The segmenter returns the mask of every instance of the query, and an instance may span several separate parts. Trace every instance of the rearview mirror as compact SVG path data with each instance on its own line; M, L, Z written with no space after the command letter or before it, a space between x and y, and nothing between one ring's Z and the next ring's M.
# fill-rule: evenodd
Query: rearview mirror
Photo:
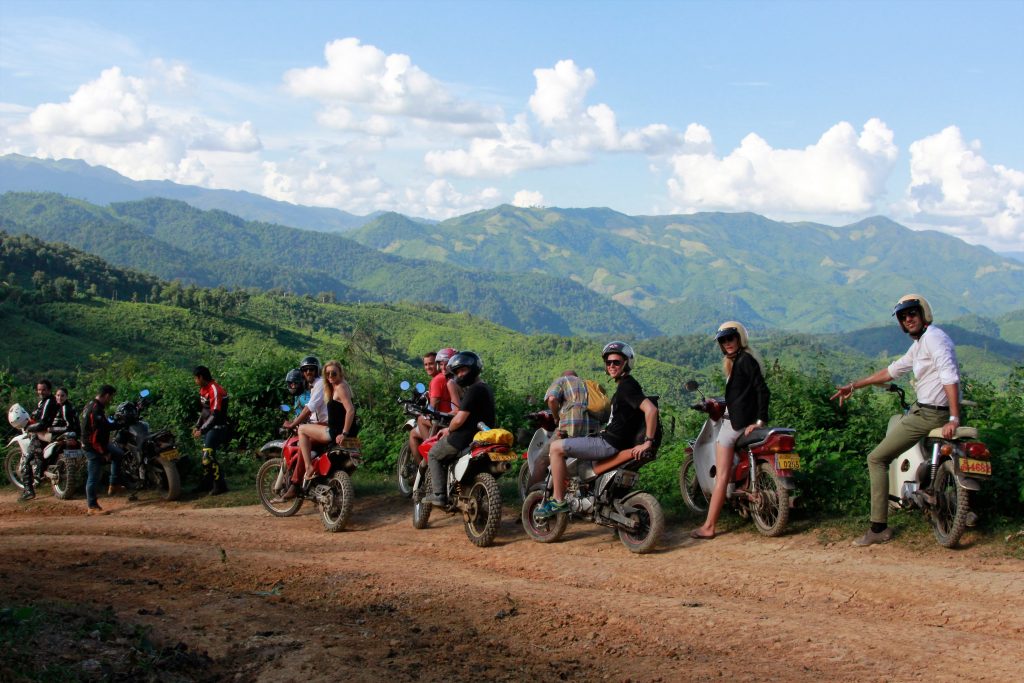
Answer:
M425 393L426 389L426 387L421 383L417 383L415 387L417 392L421 394Z
M140 395L142 398L146 398L150 395L150 391L148 389L144 389L140 391Z
M290 412L292 407L286 404L280 404L279 409L283 412Z
M400 389L404 391L408 390L411 386L411 385L407 380L403 380L400 384Z
M692 392L697 390L699 386L698 382L694 380L688 380L684 385L684 389L689 392Z

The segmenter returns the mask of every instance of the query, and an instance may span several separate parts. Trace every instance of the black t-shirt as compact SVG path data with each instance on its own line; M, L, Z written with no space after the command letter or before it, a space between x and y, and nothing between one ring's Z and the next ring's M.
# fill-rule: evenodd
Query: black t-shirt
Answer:
M470 412L469 419L457 430L452 430L448 436L448 444L460 450L469 446L478 430L477 424L482 421L490 428L496 427L495 406L493 391L485 382L477 382L465 390L460 403L460 411L466 411Z
M620 450L636 446L635 439L638 432L645 420L645 416L640 407L646 397L638 381L631 375L626 375L618 383L616 391L611 400L611 418L602 435L608 443Z

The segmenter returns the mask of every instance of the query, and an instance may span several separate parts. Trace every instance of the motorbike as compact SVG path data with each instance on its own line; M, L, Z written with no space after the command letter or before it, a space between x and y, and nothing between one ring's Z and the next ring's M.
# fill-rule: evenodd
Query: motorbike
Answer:
M447 465L445 489L449 502L444 511L449 514L462 513L465 531L470 541L478 547L487 547L493 543L500 524L502 500L496 478L509 470L512 462L521 458L505 443L474 442ZM435 434L421 444L419 451L425 467L418 468L413 483L413 525L417 530L427 527L433 506L422 501L432 488L430 472L426 465L430 450L439 438ZM450 417L433 411L428 406L427 410L444 424L450 423ZM477 427L480 432L492 431L480 422ZM506 441L511 442L511 434L504 432L509 437Z
M279 499L290 486L292 473L302 457L299 447L297 429L281 429L282 439L268 441L258 451L265 460L257 474L257 491L261 503L273 516L284 517L295 515L307 498L318 505L322 524L327 532L337 532L343 530L351 514L354 501L354 489L350 476L361 464L361 443L357 437L346 438L342 444L323 445L312 450L312 467L317 476L311 482L301 487L296 498L284 501ZM280 405L283 412L292 410L286 405Z
M527 462L523 463L520 469L518 481L518 487L521 501L525 499L529 493L531 474L542 452L555 435L558 422L549 409L529 413L524 416L532 428L535 430L526 450Z
M63 500L73 497L79 487L84 481L86 458L77 434L69 431L54 437L51 443L45 444L42 450L42 476L34 480L34 487L38 488L44 481L50 482L56 498ZM21 476L22 466L28 455L33 434L21 428L19 434L10 439L7 445L7 451L5 464L8 478L17 489L25 489ZM19 404L15 404L9 409L8 419L12 427L18 428L11 419L15 412L24 412Z
M407 435L415 428L419 417L427 416L426 408L429 408L429 397L424 384L418 382L414 387L407 381L402 381L400 387L402 391L413 389L412 398L399 398L398 402L402 405L405 413L409 418L402 426ZM398 487L403 496L411 498L413 481L416 475L417 465L407 437L398 455L396 470ZM431 420L431 437L440 427L439 421Z
M794 452L796 429L780 427L763 427L741 437L736 444L731 478L727 490L726 499L744 519L752 518L760 534L775 538L784 532L797 495L793 474L801 465L799 453ZM707 513L709 500L716 481L716 442L726 409L725 399L705 397L697 382L690 380L684 386L687 392L699 392L702 400L690 407L694 410L705 413L707 418L698 436L689 442L679 474L679 484L684 503L694 512L703 515Z
M570 509L547 519L538 519L536 513L553 489L550 471L543 484L534 486L525 499L521 514L522 524L528 535L536 542L551 543L559 540L566 530L570 518L574 517L615 529L621 542L632 552L640 554L653 550L665 529L664 513L656 498L648 492L634 490L640 468L656 459L661 437L660 426L654 445L639 459L633 459L631 449L624 450L609 458L597 461L580 460L572 457L566 459L568 483L564 499ZM645 424L637 436L636 443L643 441L646 430Z
M942 437L942 428L936 428L893 461L889 468L889 505L895 509L921 509L933 529L933 534L940 545L947 548L955 547L966 529L977 522L977 517L970 509L970 496L972 492L981 491L981 483L992 476L991 454L985 444L979 440L978 429L959 425L953 439L949 440ZM888 384L887 391L897 394L904 415L910 410L904 390L896 384ZM890 418L887 430L891 430L902 416L896 414Z
M178 468L182 457L176 446L176 439L168 428L152 432L148 422L142 419L142 413L153 402L149 389L143 389L135 401L126 401L119 404L110 420L113 430L111 439L125 451L121 469L128 488L135 491L151 487L162 492L164 500L170 501L177 500L181 494L181 476Z

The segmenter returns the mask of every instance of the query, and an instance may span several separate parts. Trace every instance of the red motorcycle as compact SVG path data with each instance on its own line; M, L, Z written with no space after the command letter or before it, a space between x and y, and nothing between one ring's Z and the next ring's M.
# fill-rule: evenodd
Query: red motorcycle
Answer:
M791 428L764 427L742 437L736 442L733 471L727 491L727 499L743 518L752 518L760 533L772 537L782 534L787 524L795 496L794 471L800 470L800 457L795 451L795 430ZM697 438L691 441L680 469L679 482L684 503L694 512L703 515L707 513L709 499L714 488L717 472L715 452L718 434L726 408L723 398L707 398L701 393L701 401L690 408L707 414L708 418ZM691 380L684 385L687 391L699 391L698 384Z
M445 510L448 514L462 513L466 533L471 542L480 547L492 545L500 524L502 501L496 478L510 469L511 463L521 458L511 448L511 434L503 430L490 430L481 423L477 428L482 432L503 432L507 437L504 443L488 443L475 441L447 466L446 490L449 503ZM417 471L413 484L413 527L420 530L427 526L433 505L423 503L424 496L431 491L431 480L427 464L429 451L438 440L436 435L423 442L419 448L424 467Z
M321 520L326 531L337 532L344 528L351 513L354 499L354 491L350 476L361 463L361 445L358 438L346 438L341 446L336 444L316 447L312 453L312 467L317 476L300 489L297 497L282 501L281 496L289 489L293 472L302 462L297 429L282 430L283 439L269 441L260 448L259 453L265 460L257 474L258 496L263 506L273 515L283 517L294 515L308 498L319 506ZM281 405L283 411L291 410L288 406Z

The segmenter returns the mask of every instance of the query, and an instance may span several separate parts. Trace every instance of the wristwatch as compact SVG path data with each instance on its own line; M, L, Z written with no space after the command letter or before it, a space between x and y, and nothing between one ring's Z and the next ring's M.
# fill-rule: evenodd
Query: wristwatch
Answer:
M755 426L758 428L763 428L764 426L764 421L760 419L759 419L755 422Z

